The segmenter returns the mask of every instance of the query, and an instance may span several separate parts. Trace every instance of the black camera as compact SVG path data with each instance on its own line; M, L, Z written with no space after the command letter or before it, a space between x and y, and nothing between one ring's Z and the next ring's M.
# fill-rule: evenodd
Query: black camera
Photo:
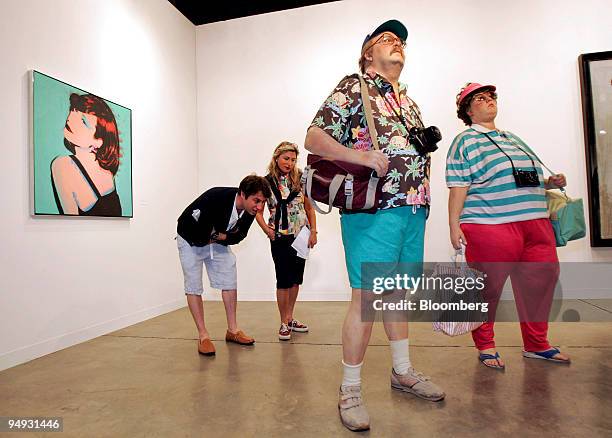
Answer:
M409 141L415 148L419 155L424 155L436 151L438 148L437 144L442 138L440 131L436 126L430 126L425 128L413 127L409 130Z
M521 169L515 169L513 173L516 185L518 188L525 187L536 187L540 186L539 176L536 170L534 169L525 170Z

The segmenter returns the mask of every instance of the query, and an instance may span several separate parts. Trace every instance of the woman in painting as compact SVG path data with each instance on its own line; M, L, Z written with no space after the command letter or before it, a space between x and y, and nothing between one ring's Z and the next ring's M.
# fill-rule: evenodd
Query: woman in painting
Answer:
M277 284L277 301L281 322L279 330L279 340L291 340L291 331L304 333L309 330L307 325L297 320L293 316L294 309L300 285L302 284L305 265L305 259L298 256L292 244L304 226L310 229L308 245L311 249L317 242L316 219L314 209L310 201L305 195L300 181L301 173L296 164L298 153L298 147L293 143L284 141L276 147L268 167L268 173L266 177L272 189L272 194L267 203L270 216L268 223L264 220L262 210L257 214L256 219L261 228L270 240L271 250L275 268Z
M70 97L70 107L64 130L64 145L73 154L57 157L51 162L52 185L57 206L60 214L94 216L121 216L120 200L116 190L114 178L119 166L120 150L118 130L116 120L109 106L100 98L90 94L80 95L73 93Z

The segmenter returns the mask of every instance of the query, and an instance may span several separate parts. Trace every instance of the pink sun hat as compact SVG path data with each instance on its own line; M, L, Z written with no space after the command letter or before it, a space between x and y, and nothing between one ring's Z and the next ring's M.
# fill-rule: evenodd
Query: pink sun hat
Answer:
M456 99L456 104L458 108L465 98L477 91L482 90L486 90L495 91L496 87L493 85L482 85L478 83L467 83L460 91Z

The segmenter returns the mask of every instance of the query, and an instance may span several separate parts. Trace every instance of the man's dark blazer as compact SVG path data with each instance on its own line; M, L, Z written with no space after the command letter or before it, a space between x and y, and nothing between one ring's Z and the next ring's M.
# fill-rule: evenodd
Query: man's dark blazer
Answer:
M231 230L227 230L238 188L228 187L216 187L210 189L202 194L185 209L178 219L177 233L192 246L204 246L211 243L210 235L214 232L227 233L227 239L215 242L224 246L236 244L245 238L254 219L254 216L245 211Z

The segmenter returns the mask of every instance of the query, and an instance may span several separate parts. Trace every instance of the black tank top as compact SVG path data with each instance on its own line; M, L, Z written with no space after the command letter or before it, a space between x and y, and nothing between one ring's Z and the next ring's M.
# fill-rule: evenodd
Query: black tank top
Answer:
M70 157L77 166L97 198L97 200L89 210L84 211L78 208L78 214L84 216L101 216L120 217L122 212L119 196L114 188L112 192L102 196L96 187L80 161L76 157L75 155L70 155ZM52 180L56 203L60 214L64 214L59 198L56 191L55 185Z

